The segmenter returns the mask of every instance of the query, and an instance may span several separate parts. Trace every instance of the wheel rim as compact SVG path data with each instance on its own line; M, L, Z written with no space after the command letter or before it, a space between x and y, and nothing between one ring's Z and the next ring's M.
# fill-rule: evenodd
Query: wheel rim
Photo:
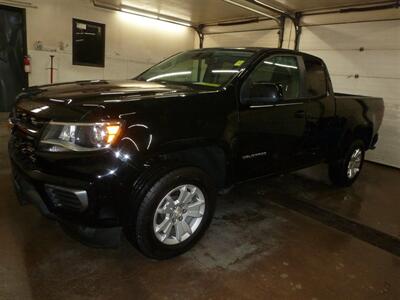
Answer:
M155 212L153 220L153 228L155 235L160 242L169 245L175 245L183 242L195 233L202 221L205 210L205 200L204 195L200 188L194 185L187 184L185 185L181 185L168 192L160 202Z
M351 179L353 178L359 173L361 165L362 159L362 150L358 148L354 150L351 156L348 164L347 173L348 178Z

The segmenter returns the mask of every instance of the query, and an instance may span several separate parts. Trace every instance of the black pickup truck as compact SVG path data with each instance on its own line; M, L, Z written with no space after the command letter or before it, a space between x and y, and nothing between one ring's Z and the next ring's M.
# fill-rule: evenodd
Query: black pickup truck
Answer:
M237 49L215 48L189 51L178 54L154 66L134 79L125 81L87 81L32 87L19 95L10 118L12 132L9 144L9 151L17 195L21 203L35 203L44 215L54 218L68 231L78 236L86 243L110 246L116 244L122 232L144 255L159 259L169 258L189 250L202 235L212 219L217 192L252 178L288 172L327 161L333 183L342 186L350 186L361 172L365 151L375 147L384 112L383 99L354 95L334 94L326 66L321 59L304 53L280 49L246 48Z

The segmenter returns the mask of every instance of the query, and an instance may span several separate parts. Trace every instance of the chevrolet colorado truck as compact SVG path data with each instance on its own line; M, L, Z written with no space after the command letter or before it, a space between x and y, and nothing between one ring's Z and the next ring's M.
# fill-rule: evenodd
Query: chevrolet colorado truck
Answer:
M9 151L16 192L21 203L34 203L44 215L57 219L65 230L90 245L115 246L122 234L146 256L157 259L166 259L185 252L199 240L209 225L213 215L217 192L249 179L288 172L325 162L329 165L330 178L337 186L350 186L361 173L365 152L375 146L384 112L383 100L379 98L334 93L326 66L321 59L304 53L289 50L258 48L215 48L189 51L178 54L152 67L134 79L123 81L95 80L31 87L20 94L10 115L11 135L9 143Z

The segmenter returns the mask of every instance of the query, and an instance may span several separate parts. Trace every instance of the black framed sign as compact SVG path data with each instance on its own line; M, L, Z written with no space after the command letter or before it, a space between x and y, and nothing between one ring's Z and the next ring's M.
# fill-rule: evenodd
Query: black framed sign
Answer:
M95 67L104 67L105 63L105 24L98 23L85 20L73 19L73 65L79 65Z

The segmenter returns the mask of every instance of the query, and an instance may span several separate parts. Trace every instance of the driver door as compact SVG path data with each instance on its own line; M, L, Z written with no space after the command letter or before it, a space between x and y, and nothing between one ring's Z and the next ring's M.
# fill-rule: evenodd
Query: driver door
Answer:
M257 65L241 86L238 137L239 142L238 149L236 174L239 181L275 173L281 172L295 166L302 151L305 131L305 121L304 104L300 97L301 93L301 76L299 58L294 55L274 55L264 59ZM277 86L280 93L280 97L272 97L267 90L263 96L258 87L263 84Z

